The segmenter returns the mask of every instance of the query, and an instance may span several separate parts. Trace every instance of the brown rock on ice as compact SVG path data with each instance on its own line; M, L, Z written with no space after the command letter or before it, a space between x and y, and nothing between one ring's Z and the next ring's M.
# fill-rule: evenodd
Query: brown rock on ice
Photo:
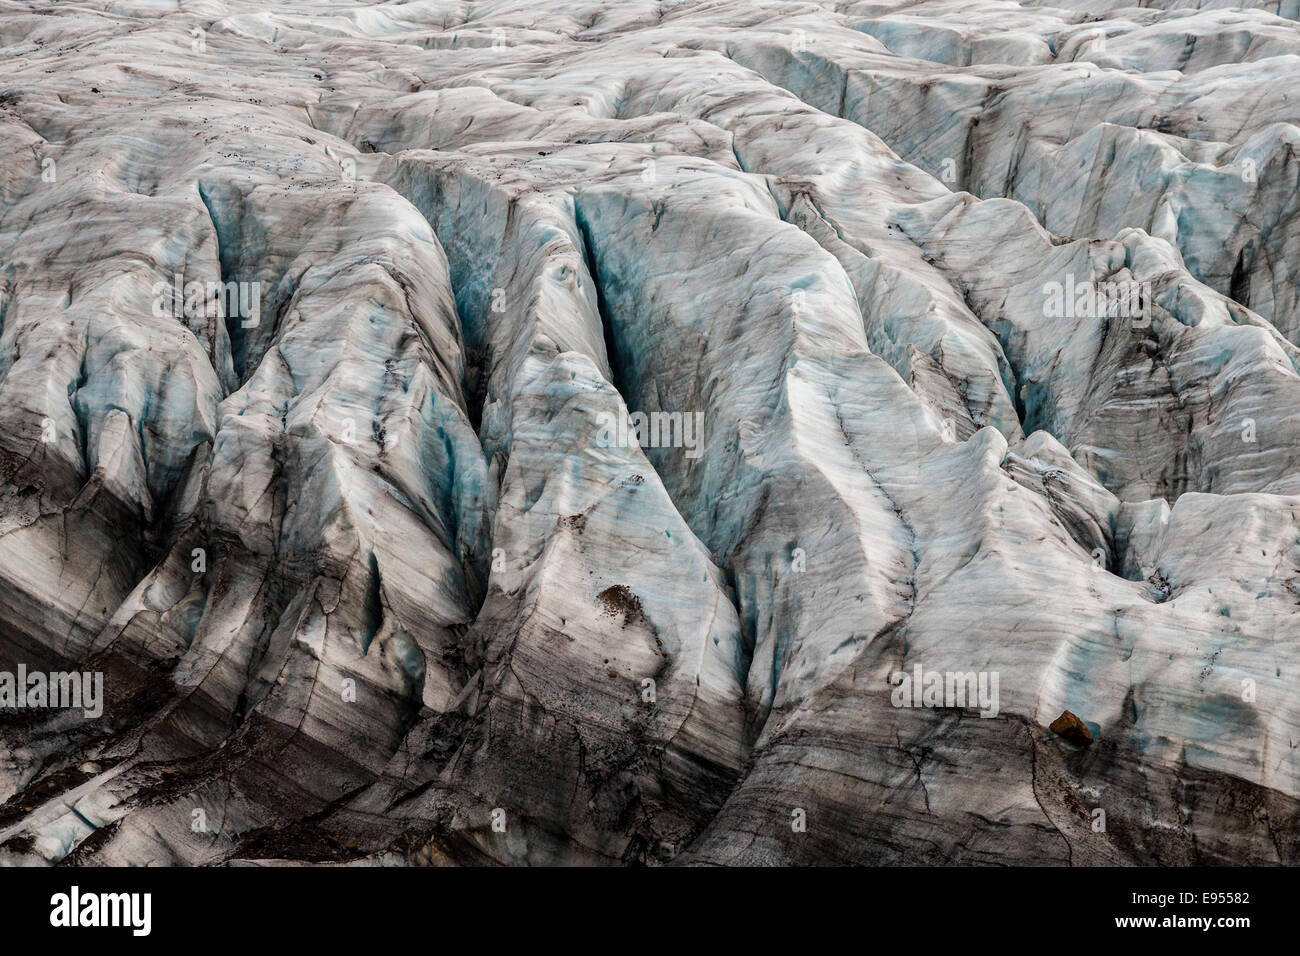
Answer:
M1091 744L1094 738L1088 728L1083 721L1069 710L1065 710L1060 716L1049 725L1049 729L1055 733L1071 741L1085 746Z

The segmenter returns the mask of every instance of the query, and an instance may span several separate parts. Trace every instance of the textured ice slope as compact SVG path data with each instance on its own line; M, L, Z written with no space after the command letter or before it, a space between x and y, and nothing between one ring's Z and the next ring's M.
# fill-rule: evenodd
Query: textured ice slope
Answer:
M444 863L1300 863L1300 305L1294 290L1300 251L1300 10L1284 1L1244 9L1019 5L1001 0L895 2L530 2L51 4L0 1L0 670L102 672L103 716L47 707L0 711L0 862L124 864L288 860ZM997 682L994 706L899 706L898 677L917 670ZM1050 288L1139 288L1141 315L1050 302ZM1068 708L1091 729L1087 747L1047 729ZM627 418L654 424L659 442L619 441Z

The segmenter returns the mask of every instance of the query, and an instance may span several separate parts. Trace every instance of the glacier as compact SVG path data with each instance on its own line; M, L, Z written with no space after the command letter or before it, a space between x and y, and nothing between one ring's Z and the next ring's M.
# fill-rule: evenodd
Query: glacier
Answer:
M1293 0L1241 3L966 0L413 0L409 2L0 2L0 670L101 676L103 714L43 706L0 708L0 865L345 865L1300 864L1300 6Z

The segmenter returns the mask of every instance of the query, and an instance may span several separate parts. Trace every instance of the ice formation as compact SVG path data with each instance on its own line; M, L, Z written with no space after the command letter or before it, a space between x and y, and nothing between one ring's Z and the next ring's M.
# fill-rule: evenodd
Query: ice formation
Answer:
M1237 8L958 1L582 0L0 3L0 671L101 673L103 715L39 704L0 710L0 862L121 864L259 861L466 863L1300 863L1300 192L1300 10L1294 0Z

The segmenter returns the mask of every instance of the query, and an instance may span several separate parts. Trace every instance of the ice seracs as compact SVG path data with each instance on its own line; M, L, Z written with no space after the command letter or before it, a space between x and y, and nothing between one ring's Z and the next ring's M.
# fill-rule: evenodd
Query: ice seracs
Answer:
M100 717L45 707L0 714L0 863L128 865L291 861L448 863L1296 863L1300 834L1300 432L1300 313L1295 302L1297 29L1293 4L1231 10L960 2L529 2L265 5L219 0L200 9L0 2L0 670L103 674Z

